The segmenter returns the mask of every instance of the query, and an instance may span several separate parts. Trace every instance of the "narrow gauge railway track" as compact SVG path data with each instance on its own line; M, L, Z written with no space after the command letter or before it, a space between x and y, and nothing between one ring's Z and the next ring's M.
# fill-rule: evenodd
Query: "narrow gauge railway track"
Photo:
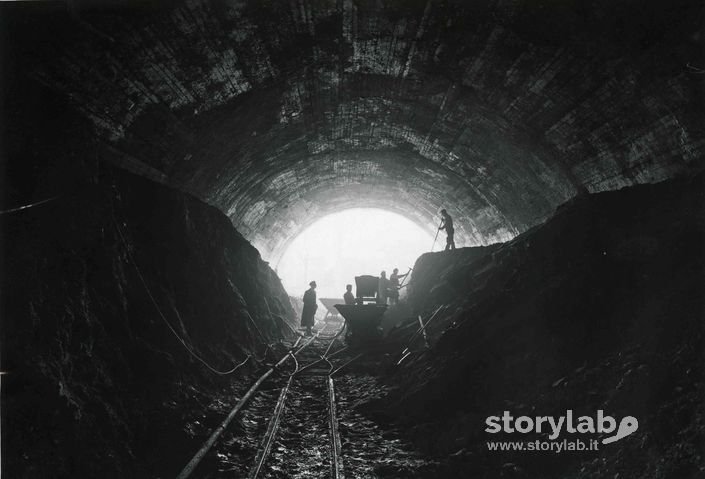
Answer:
M301 338L275 366L267 371L240 400L220 426L215 430L177 478L198 477L212 478L229 477L297 477L296 468L307 477L326 477L343 478L340 455L340 440L335 413L335 395L333 379L329 376L336 371L333 358L347 348L341 346L334 349L339 331L327 323L324 328L311 338ZM346 364L350 361L340 360L338 366ZM193 474L198 465L199 471Z
M343 477L343 468L341 456L341 443L339 435L336 413L334 383L331 374L335 369L328 349L323 355L317 355L315 349L311 349L302 355L296 368L282 388L254 463L247 476L252 479L263 478L330 477L338 479ZM316 356L323 358L322 362Z

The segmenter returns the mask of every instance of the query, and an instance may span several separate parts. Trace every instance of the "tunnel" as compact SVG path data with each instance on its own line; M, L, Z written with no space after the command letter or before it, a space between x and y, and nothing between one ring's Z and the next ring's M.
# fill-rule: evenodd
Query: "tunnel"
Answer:
M703 5L698 1L312 0L65 0L0 4L2 76L2 357L2 470L13 477L162 477L256 476L251 459L278 463L260 477L528 477L699 477L705 470L701 448L705 444L702 279L705 40ZM331 464L281 459L282 450L319 439L285 423L279 450L258 447L271 413L257 395L230 424L219 425L254 380L290 356L307 338L300 329L301 292L284 289L275 269L295 239L322 218L356 208L371 208L400 215L443 243L439 212L445 208L454 220L456 250L423 254L416 261L401 303L386 310L380 344L369 350L325 331L336 311L320 304L313 347L324 361L324 338L340 345L338 378L306 394L294 384L288 394L307 407L332 413ZM638 419L640 430L611 448L564 454L491 451L485 421L507 410L523 417L559 416L569 409L584 417L599 413ZM187 460L216 432L219 440L197 468ZM320 367L314 354L301 351L303 357Z

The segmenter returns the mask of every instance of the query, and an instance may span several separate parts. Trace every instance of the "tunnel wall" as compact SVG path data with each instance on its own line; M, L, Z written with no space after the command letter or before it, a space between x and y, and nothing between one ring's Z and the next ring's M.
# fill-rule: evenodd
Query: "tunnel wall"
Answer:
M76 183L48 203L1 216L4 244L2 272L2 369L8 373L3 378L3 446L15 452L4 456L3 471L10 477L154 477L165 472L152 462L157 458L172 458L171 467L182 464L185 451L179 450L177 438L185 438L183 416L196 401L209 401L208 392L222 389L256 364L268 343L291 335L294 312L276 275L220 211L190 196L117 169L102 167L96 174ZM224 372L252 356L243 368L226 377L211 372L194 354L218 371Z
M440 208L447 208L456 221L456 242L468 247L508 240L546 219L556 207L582 191L600 192L702 171L705 146L703 118L703 3L693 0L628 2L567 0L563 2L432 1L360 0L286 2L183 0L172 2L127 2L36 2L31 5L4 5L0 20L12 41L5 71L24 91L7 111L13 116L31 102L38 84L49 89L86 120L95 136L121 153L110 159L127 169L188 191L223 210L267 260L276 261L289 238L297 235L310 221L365 198L365 205L400 212L434 233Z

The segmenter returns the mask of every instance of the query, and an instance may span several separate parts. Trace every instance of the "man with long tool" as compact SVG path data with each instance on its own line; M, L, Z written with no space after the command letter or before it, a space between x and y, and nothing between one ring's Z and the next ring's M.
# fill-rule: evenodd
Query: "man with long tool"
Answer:
M400 276L398 268L394 268L393 272L390 276L389 280L390 284L389 291L388 295L389 295L390 304L394 305L398 304L400 285L399 279L406 277L408 273L401 275Z
M439 225L439 230L445 229L447 236L447 240L445 250L455 249L453 220L444 208L441 211L442 219L440 227Z

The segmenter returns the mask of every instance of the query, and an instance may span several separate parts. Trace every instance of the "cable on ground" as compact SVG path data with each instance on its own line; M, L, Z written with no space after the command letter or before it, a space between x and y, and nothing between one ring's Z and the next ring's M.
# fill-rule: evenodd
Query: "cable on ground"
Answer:
M113 216L113 223L126 251L128 257L136 272L152 303L163 321L172 333L182 345L189 353L193 357L204 365L212 372L218 375L228 375L236 371L250 359L250 355L242 362L231 369L226 371L220 371L212 366L192 349L174 328L166 318L153 295L141 271L131 253L127 242L119 226Z

